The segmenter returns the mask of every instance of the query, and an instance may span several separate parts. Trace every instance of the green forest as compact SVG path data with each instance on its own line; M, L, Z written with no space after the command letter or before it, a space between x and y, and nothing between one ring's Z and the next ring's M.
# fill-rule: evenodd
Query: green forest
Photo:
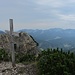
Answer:
M29 63L34 62L36 62L36 65L38 69L38 75L75 75L75 54L69 51L68 52L64 52L63 50L58 48L56 49L50 49L49 47L49 49L41 51L38 55L37 57L34 55L24 54L26 55L22 54L16 54L16 63L20 63L18 62L22 63L29 62ZM0 49L0 62L3 61L11 61L11 57L12 56L8 55L8 53L6 53L4 49Z
M60 51L58 48L56 49L51 50L53 49L49 49L42 51L40 55L39 56L38 66L40 73L40 75L75 75L75 57L74 53L70 53L70 51L66 52L63 52L62 49Z

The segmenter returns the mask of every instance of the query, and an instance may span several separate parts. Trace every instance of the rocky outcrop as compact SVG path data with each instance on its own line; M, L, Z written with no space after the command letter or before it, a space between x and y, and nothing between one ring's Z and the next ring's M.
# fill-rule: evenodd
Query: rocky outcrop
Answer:
M14 48L16 52L26 53L30 53L31 55L31 53L36 54L38 53L37 47L38 43L34 40L32 36L31 36L26 33L21 32L19 33L15 33L13 34ZM11 52L10 47L10 35L5 33L6 34L1 34L0 37L0 48L4 48L6 51L10 53Z
M38 75L38 70L36 64L37 63L33 63L26 65L25 65L21 63L16 64L16 67L13 68L11 65L13 64L10 62L3 62L1 63L0 64L0 75Z

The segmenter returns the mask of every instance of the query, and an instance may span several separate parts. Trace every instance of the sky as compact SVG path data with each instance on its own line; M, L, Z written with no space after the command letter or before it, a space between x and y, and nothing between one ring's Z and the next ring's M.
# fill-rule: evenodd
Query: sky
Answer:
M0 29L3 30L9 30L10 26L9 28L9 19L13 19L14 29L14 30L27 29L43 29L56 28L71 29L75 29L75 0L0 0Z

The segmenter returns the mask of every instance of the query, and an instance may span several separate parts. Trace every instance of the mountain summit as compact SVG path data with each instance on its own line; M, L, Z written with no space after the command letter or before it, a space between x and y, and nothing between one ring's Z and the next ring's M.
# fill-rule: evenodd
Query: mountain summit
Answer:
M38 52L37 47L37 43L33 38L33 37L26 33L20 32L21 33L16 33L13 35L14 47L16 52L25 53L23 54L27 53L32 54L30 53L34 54L37 54L37 50ZM1 34L0 37L0 48L2 48L6 50L10 53L11 52L10 49L10 38L9 34L8 34L4 33L6 34Z

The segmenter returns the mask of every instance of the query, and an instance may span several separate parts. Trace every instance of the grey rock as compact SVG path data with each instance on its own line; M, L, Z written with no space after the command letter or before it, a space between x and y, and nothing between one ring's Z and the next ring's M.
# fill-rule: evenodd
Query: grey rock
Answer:
M9 62L2 62L1 64L0 62L1 67L2 67L4 68L0 68L0 75L38 75L38 70L35 62L27 65L25 65L21 63L16 64L16 67L12 67L11 64L13 63ZM4 67L5 65L6 67L7 68ZM8 67L8 65L9 65L9 66Z
M26 53L30 53L31 55L31 53L36 55L38 53L37 42L35 42L33 38L28 34L26 33L21 32L19 33L14 33L13 35L14 47L16 52ZM11 52L10 47L10 35L5 33L6 34L1 34L0 37L0 48L4 48L9 54Z

